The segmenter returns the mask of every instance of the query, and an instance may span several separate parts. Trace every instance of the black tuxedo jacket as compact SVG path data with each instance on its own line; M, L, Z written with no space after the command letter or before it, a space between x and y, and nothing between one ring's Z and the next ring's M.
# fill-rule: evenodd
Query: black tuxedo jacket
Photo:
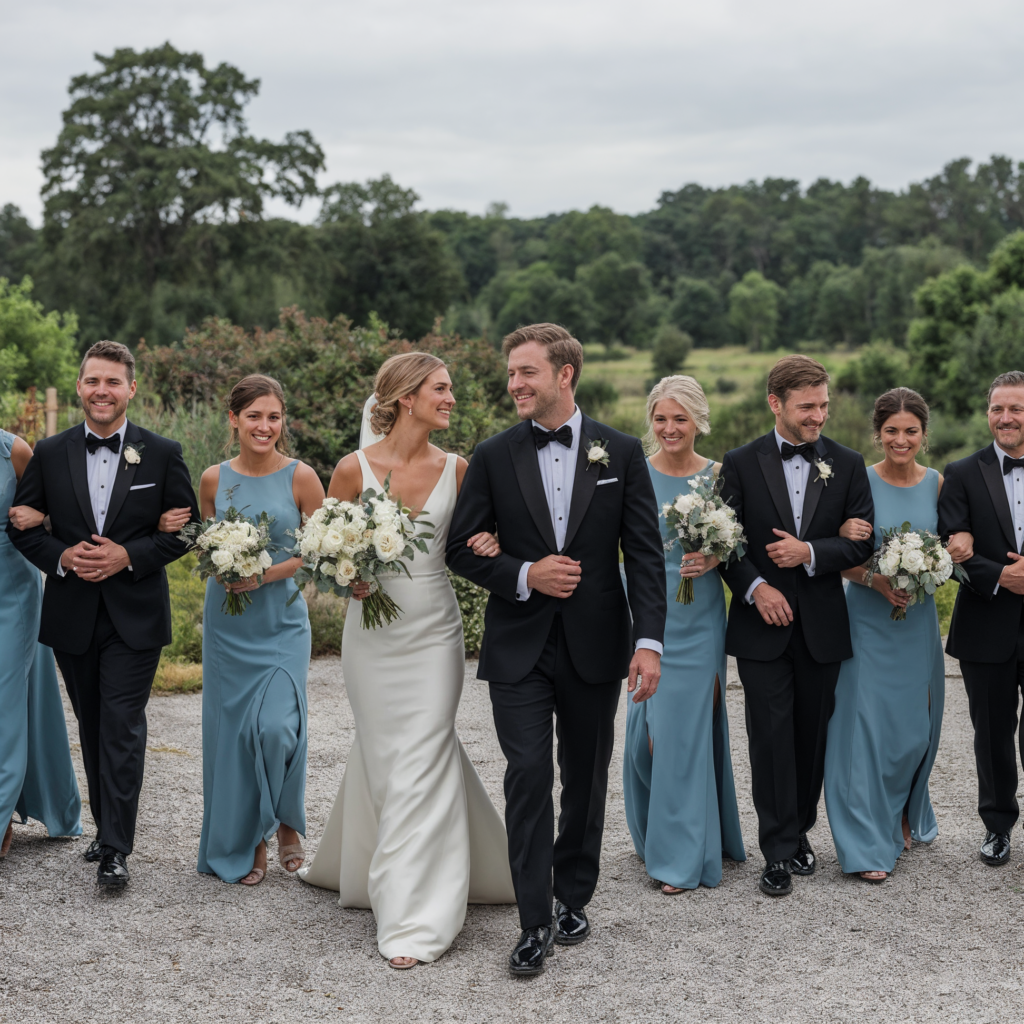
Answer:
M52 535L42 526L22 532L8 524L8 535L20 552L46 575L39 639L46 646L72 654L84 654L91 641L101 593L109 615L122 640L133 650L147 650L171 643L170 601L164 566L182 556L187 548L175 535L159 533L156 526L164 509L191 506L194 520L199 518L196 499L179 444L127 422L124 444L144 445L139 464L128 464L122 449L102 534L126 549L132 566L100 582L84 582L71 570L61 577L56 574L62 551L97 534L88 488L85 431L81 424L55 436L38 442L18 487L14 501L42 511L50 516Z
M815 446L818 459L831 460L832 475L826 484L812 464L809 471L799 539L814 545L815 575L809 577L803 565L786 569L778 568L765 551L767 545L779 539L771 532L776 528L797 536L778 444L774 431L726 454L722 467L723 497L735 509L746 530L748 541L746 557L719 570L733 592L725 642L727 654L756 661L770 661L782 656L795 624L800 627L812 657L821 664L852 658L848 614L840 571L865 563L873 551L873 541L854 542L837 536L842 523L851 516L873 522L873 502L862 455L821 436ZM783 593L794 612L795 623L784 627L766 624L757 608L744 602L747 590L758 576Z
M482 442L474 451L457 503L447 545L447 563L453 571L490 591L477 677L496 682L518 682L537 663L558 610L561 614L569 652L575 669L588 684L622 679L627 673L635 641L642 638L663 642L666 607L664 556L653 487L639 440L583 417L564 549L558 551L529 420ZM516 601L517 580L523 561L537 561L551 554L563 554L581 562L581 582L571 597L562 600L534 591L526 602ZM466 545L467 539L479 531L497 531L503 552L495 558L478 557ZM609 466L586 463L587 441L607 440ZM628 603L619 571L620 544L630 597Z
M1010 506L1006 495L1001 462L993 446L989 446L945 467L943 486L939 498L939 530L944 538L953 532L968 531L974 536L974 556L962 565L969 577L969 582L959 587L947 641L946 653L959 659L984 663L998 663L1006 661L1015 654L1024 598L1003 588L995 593L1001 571L1011 560L1006 553L1020 550L1020 541L1016 539Z

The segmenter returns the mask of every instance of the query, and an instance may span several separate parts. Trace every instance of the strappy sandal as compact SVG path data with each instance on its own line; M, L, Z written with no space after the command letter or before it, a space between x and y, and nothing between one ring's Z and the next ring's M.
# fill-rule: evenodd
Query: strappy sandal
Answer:
M13 818L8 824L7 829L0 847L0 858L7 856L13 840Z
M885 882L889 876L887 872L877 871L879 872L859 872L857 876L859 878L863 881L870 884L881 884ZM870 874L880 874L882 877L869 877Z
M279 861L282 867L290 873L294 873L301 867L306 858L306 854L300 842L295 844L279 845ZM298 862L293 868L288 865L296 861Z
M672 886L668 883L660 883L660 891L663 895L670 896L676 896L686 891L685 889Z
M410 969L416 966L421 962L418 959L409 957L396 957L388 960L388 964L392 969L399 970L405 970ZM411 962L405 963L395 962L395 961L407 960Z
M264 880L266 873L263 868L253 867L251 871L243 878L239 880L239 884L250 886L255 886L259 884ZM252 876L257 876L251 881L247 880Z

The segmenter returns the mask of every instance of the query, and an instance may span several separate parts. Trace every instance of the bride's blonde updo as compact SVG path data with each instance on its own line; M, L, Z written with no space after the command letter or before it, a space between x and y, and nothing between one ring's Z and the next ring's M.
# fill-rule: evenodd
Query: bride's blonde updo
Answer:
M382 365L375 376L374 393L378 403L371 410L371 430L378 435L387 435L393 428L400 410L399 399L415 393L436 369L442 369L446 366L441 359L428 353L418 352L409 352L390 357Z

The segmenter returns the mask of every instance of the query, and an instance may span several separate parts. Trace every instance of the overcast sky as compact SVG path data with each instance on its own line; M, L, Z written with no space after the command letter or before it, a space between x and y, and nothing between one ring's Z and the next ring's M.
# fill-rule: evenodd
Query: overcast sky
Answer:
M848 181L861 173L891 189L928 176L959 155L985 160L994 152L1024 160L1024 5L1018 0L832 0L733 0L584 0L361 0L182 0L159 4L141 0L34 0L30 4L0 0L0 203L13 202L39 222L39 151L54 142L72 75L97 69L92 53L171 42L180 49L201 51L210 65L226 60L263 84L249 111L251 128L275 140L291 129L310 128L328 156L322 184L389 174L421 195L423 207L482 211L492 201L508 202L512 214L528 216L603 203L625 213L650 209L660 193L692 181L714 186L778 175L808 183L822 176Z

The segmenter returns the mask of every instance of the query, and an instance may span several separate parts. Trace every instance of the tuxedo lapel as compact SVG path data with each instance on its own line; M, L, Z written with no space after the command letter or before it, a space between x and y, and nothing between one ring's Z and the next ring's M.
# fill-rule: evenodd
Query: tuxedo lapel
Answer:
M811 522L823 490L826 485L814 463L809 463L808 468L808 483L805 489L805 497L802 514L802 524L798 538L803 539ZM823 440L820 436L814 447L816 458L821 461L827 456L827 450Z
M69 467L69 473L73 489L83 516L91 534L97 533L88 486L88 477L86 461L85 429L72 430L67 440L67 452Z
M758 461L769 492L786 531L795 536L797 534L780 454L773 432L764 437L757 453Z
M128 464L123 453L125 446L139 442L141 437L140 430L129 420L125 428L124 441L119 458L117 470L111 492L111 496L104 523L104 536L108 536L133 482L138 464Z
M526 420L509 442L510 453L519 486L531 516L544 541L552 553L556 553L557 549L550 511L545 494L535 445L531 433L533 428L530 422Z
M1011 550L1020 552L1020 544L1016 541L1011 510L1007 499L1001 461L993 447L989 445L979 457L979 466L993 504L997 519L1010 546Z
M588 509L595 492L598 480L601 474L601 467L596 465L588 472L587 452L596 435L595 424L584 416L582 419L570 508L563 551L569 547Z

